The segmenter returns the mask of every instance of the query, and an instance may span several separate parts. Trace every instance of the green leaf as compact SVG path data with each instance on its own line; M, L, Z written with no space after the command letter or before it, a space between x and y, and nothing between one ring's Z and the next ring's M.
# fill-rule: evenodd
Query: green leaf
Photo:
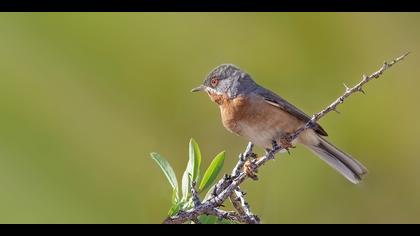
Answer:
M200 172L201 160L202 158L200 149L196 141L192 138L190 139L189 148L189 156L190 160L194 160L193 165L193 171L192 178L194 181L198 181L199 176Z
M173 189L171 201L172 205L178 204L179 200L178 192L177 189Z
M218 218L216 216L208 215L202 215L198 218L202 224L215 224L217 222Z
M216 186L212 186L207 192L203 200L203 202L208 200L209 199L213 196L214 188Z
M215 223L222 224L238 224L238 222L230 220L224 219L219 220L218 218L218 221Z
M168 216L173 216L178 213L181 208L182 208L183 202L179 202L179 203L174 204L170 209L168 213Z
M184 172L182 179L182 188L183 198L181 199L185 200L189 197L191 189L191 182L192 180L197 181L199 177L199 171L201 163L201 153L198 145L194 139L190 139L189 146L189 160L185 171Z
M199 189L200 192L205 190L212 185L215 180L217 177L223 166L225 157L225 151L224 151L220 153L215 157L206 171L200 184Z
M186 169L183 175L182 182L182 195L183 193L182 201L186 201L188 198L191 192L191 178L192 176L190 172L189 174L188 168L187 166L187 171Z
M198 218L202 224L238 224L238 222L233 221L225 219L220 219L216 216L210 215L202 215L198 217Z
M173 189L176 193L177 199L178 197L178 184L175 173L167 160L163 157L157 153L154 153L154 152L150 154L153 160L157 161L156 162L162 170L167 178Z

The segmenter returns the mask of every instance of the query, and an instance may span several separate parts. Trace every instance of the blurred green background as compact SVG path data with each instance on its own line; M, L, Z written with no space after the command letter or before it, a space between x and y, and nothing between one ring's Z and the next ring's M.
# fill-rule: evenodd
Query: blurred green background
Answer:
M420 180L419 135L420 67L418 61L420 49L420 14L412 13L0 13L0 223L161 223L170 207L171 189L160 169L148 155L154 150L166 157L174 167L179 179L186 166L189 138L194 136L202 150L205 167L220 150L226 150L228 156L223 172L231 171L239 153L246 147L246 141L226 131L221 124L218 109L205 94L191 94L190 89L201 83L208 72L220 63L234 63L248 72L261 84L274 90L309 114L317 112L343 92L343 82L351 86L360 80L362 74L376 71L382 62L408 51L413 52L405 61L389 70L382 78L367 85L367 95L355 95L339 108L341 115L332 113L320 122L329 133L331 141L363 162L370 171L363 184L354 186L302 147L293 150L291 156L283 155L260 170L260 182L249 181L243 186L253 211L261 216L264 223L420 223Z

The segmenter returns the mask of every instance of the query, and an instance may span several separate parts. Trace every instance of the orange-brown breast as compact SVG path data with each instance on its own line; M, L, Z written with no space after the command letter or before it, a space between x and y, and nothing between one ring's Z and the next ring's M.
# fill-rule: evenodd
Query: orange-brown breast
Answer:
M294 131L305 123L288 113L268 103L261 97L255 94L246 97L241 96L231 99L223 95L210 95L211 99L219 105L221 112L221 116L224 127L234 133L243 136L254 143L265 148L271 148L272 140L278 141L285 133L290 133Z
M250 104L246 98L242 96L239 96L233 99L229 99L226 95L212 94L208 93L212 101L218 104L220 109L221 113L222 122L225 128L231 132L240 135L241 133L241 128L239 125L239 121L244 119L248 115L248 111Z

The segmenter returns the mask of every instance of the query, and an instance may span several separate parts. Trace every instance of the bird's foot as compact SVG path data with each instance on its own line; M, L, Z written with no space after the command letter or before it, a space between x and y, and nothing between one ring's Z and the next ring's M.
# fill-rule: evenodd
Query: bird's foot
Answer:
M291 136L289 135L282 138L279 140L282 148L286 150L290 156L290 150L291 148L295 148L295 147L292 143Z
M284 146L279 146L277 142L274 140L272 140L272 148L270 149L266 149L266 155L268 158L269 159L273 159L275 158L275 154L280 151L283 147Z
M257 159L258 158L254 158L246 161L243 168L244 168L244 173L249 177L254 180L258 180L258 176L256 175L257 171L256 167L257 167L255 163L256 163Z
M245 151L242 155L241 153L241 160L245 162L243 166L244 173L249 177L254 180L258 180L258 178L256 174L256 163L258 156L253 151L254 144L251 142L249 142Z

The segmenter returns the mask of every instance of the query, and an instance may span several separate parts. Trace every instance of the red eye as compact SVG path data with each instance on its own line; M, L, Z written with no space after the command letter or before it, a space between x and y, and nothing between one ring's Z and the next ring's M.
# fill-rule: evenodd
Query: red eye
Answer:
M211 86L213 87L217 86L218 82L218 79L214 78L212 79L211 80Z

